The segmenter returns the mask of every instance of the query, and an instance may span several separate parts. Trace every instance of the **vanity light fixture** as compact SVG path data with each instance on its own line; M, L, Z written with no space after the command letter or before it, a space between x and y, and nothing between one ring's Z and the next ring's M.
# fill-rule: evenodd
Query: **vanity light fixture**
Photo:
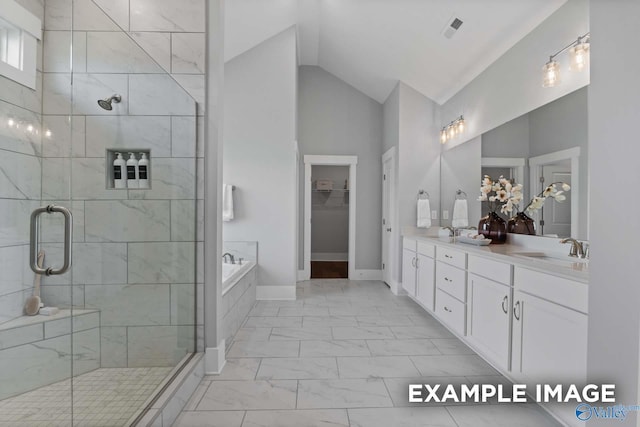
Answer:
M442 128L440 132L440 140L441 144L444 144L450 140L463 133L465 129L465 121L462 115L461 116L447 125Z
M543 66L543 87L553 87L557 85L561 82L560 75L560 70L559 63L554 59L559 55L569 49L570 54L570 71L581 71L587 66L589 61L590 39L590 32L587 33L577 38L577 40L571 43L549 57L549 61Z

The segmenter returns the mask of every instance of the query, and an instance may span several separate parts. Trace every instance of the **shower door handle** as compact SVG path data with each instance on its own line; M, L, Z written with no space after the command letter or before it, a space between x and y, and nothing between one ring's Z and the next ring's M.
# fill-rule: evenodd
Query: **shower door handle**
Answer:
M48 276L53 275L60 275L65 273L71 267L72 253L72 241L73 217L69 209L59 206L49 205L34 210L31 215L30 226L30 266L34 273ZM40 215L43 213L51 214L56 213L62 213L65 219L64 226L64 257L63 266L57 270L52 267L42 268L38 266L37 260L40 249L38 240L40 232Z

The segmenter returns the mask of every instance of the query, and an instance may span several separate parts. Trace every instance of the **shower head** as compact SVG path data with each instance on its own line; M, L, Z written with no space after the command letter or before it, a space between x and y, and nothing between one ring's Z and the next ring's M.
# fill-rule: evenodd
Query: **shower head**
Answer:
M120 103L122 99L120 95L115 94L110 97L105 99L98 100L97 102L100 107L108 111L110 111L113 109L112 104L112 102L119 103Z

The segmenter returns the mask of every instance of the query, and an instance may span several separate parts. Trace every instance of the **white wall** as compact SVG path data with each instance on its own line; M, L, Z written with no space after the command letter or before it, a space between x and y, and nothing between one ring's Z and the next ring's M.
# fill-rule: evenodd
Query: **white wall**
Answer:
M466 140L470 139L567 94L590 83L588 69L581 73L567 72L568 57L566 53L557 58L563 68L562 83L554 88L542 88L542 67L551 55L589 30L589 0L570 0L553 14L442 106L441 125L449 122L460 114L464 114L466 123Z
M413 231L427 232L422 229L416 230L416 203L418 191L422 189L429 192L432 210L439 210L440 200L440 169L439 164L440 146L438 138L438 105L412 88L400 82L386 101L384 107L384 151L394 146L397 148L396 180L397 198L395 222L392 226L396 231L396 248L401 248L402 232ZM401 249L395 253L395 267L392 273L392 279L397 282L401 282ZM432 221L433 227L439 226L439 220Z
M258 241L258 286L281 286L292 287L295 295L296 271L296 196L296 155L295 151L297 87L296 35L293 26L225 64L224 121L224 182L236 186L235 196L235 220L223 224L223 237L225 241Z
M590 86L588 103L589 125L591 217L590 235L591 249L589 297L588 373L590 382L606 380L616 384L616 401L622 404L635 405L640 399L638 388L639 365L640 287L638 283L638 262L637 245L640 234L640 223L634 218L640 207L636 186L640 181L638 134L640 87L637 82L640 71L640 57L629 52L637 52L637 42L640 32L637 23L640 19L640 2L616 0L591 0L592 51L591 60L592 82ZM606 427L621 425L620 420L593 420L589 425ZM637 412L630 412L624 425L637 425Z
M381 270L381 239L380 226L381 222L382 142L382 128L383 116L382 105L321 68L313 66L301 66L299 77L299 142L301 155L358 155L356 204L357 208L355 269ZM299 245L299 268L302 269L303 247L302 240ZM301 181L300 190L300 203L304 200L304 186ZM304 208L301 204L299 213L303 217ZM299 239L303 239L302 231Z

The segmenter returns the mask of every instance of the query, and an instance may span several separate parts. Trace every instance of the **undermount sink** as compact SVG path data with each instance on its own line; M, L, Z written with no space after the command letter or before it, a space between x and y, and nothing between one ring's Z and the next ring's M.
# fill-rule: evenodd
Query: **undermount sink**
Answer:
M567 255L561 255L553 253L541 252L516 252L512 253L513 256L536 260L553 263L554 264L563 266L576 268L577 267L586 267L588 264L588 259L583 259L574 257L570 257Z

